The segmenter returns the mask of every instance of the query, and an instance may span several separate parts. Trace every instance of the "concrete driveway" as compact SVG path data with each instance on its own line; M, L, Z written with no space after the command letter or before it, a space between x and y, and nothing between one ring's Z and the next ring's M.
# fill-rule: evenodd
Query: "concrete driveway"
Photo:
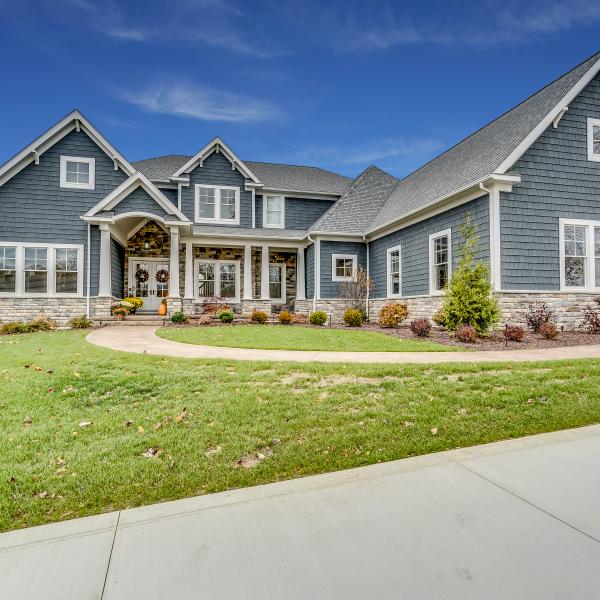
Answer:
M0 599L116 600L245 599L478 599L598 599L600 586L600 425L290 481L135 509L0 535Z

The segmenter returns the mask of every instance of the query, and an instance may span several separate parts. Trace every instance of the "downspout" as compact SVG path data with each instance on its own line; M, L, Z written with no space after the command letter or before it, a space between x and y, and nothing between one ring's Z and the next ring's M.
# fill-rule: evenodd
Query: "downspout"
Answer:
M90 316L90 305L91 275L91 267L90 263L91 259L91 226L89 222L87 225L87 270L86 293L86 315L89 320Z
M369 310L370 288L369 282L370 280L370 261L369 244L367 240L365 235L362 235L363 239L366 245L366 263L367 281L366 304L366 309L367 319L369 316Z
M317 311L316 310L316 279L317 275L316 262L317 258L316 249L316 241L311 238L310 234L308 234L307 237L308 240L313 243L314 249L313 279L313 312Z

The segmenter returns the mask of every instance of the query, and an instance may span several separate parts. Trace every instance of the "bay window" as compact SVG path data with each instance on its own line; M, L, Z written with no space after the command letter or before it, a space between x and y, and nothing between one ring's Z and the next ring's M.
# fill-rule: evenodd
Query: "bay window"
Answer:
M283 228L285 221L285 200L283 196L275 196L265 195L263 198L263 226L270 228Z
M239 224L240 218L240 191L239 187L204 185L195 185L195 221L199 223Z
M597 291L600 287L600 221L588 221L573 219L560 219L560 264L561 272L560 277L562 290L583 291Z

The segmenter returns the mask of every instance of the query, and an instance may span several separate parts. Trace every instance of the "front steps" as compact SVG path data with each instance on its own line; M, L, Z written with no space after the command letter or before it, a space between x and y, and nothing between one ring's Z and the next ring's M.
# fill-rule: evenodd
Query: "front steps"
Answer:
M98 316L93 318L94 325L99 326L143 326L141 325L162 326L170 322L166 316L160 316L153 314L145 314L128 315L124 320L119 320L112 316Z

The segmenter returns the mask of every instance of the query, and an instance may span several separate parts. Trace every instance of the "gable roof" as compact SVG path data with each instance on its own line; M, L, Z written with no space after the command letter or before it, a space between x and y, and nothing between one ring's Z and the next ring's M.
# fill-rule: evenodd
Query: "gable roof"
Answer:
M74 110L62 119L0 167L0 186L32 162L38 163L41 155L61 139L73 130L83 130L115 163L115 170L118 164L129 176L135 172L134 168L95 128L79 110Z
M341 198L311 227L310 232L320 232L358 234L364 234L381 208L397 185L399 180L389 174L374 166L370 166L354 180L351 186Z
M102 212L110 211L123 200L129 196L137 188L142 187L148 194L167 214L171 215L179 221L189 223L189 219L141 172L137 171L86 213L83 217L87 219L97 216Z
M317 167L288 165L272 163L249 161L244 161L246 166L259 178L265 189L274 190L286 190L340 196L347 190L353 179ZM174 173L190 160L190 155L167 155L134 162L133 166L141 171L151 180L168 182Z
M518 159L560 113L581 91L598 72L600 65L600 51L524 101L399 182L368 231L373 232L422 210L468 187L486 179L493 174L506 174Z

